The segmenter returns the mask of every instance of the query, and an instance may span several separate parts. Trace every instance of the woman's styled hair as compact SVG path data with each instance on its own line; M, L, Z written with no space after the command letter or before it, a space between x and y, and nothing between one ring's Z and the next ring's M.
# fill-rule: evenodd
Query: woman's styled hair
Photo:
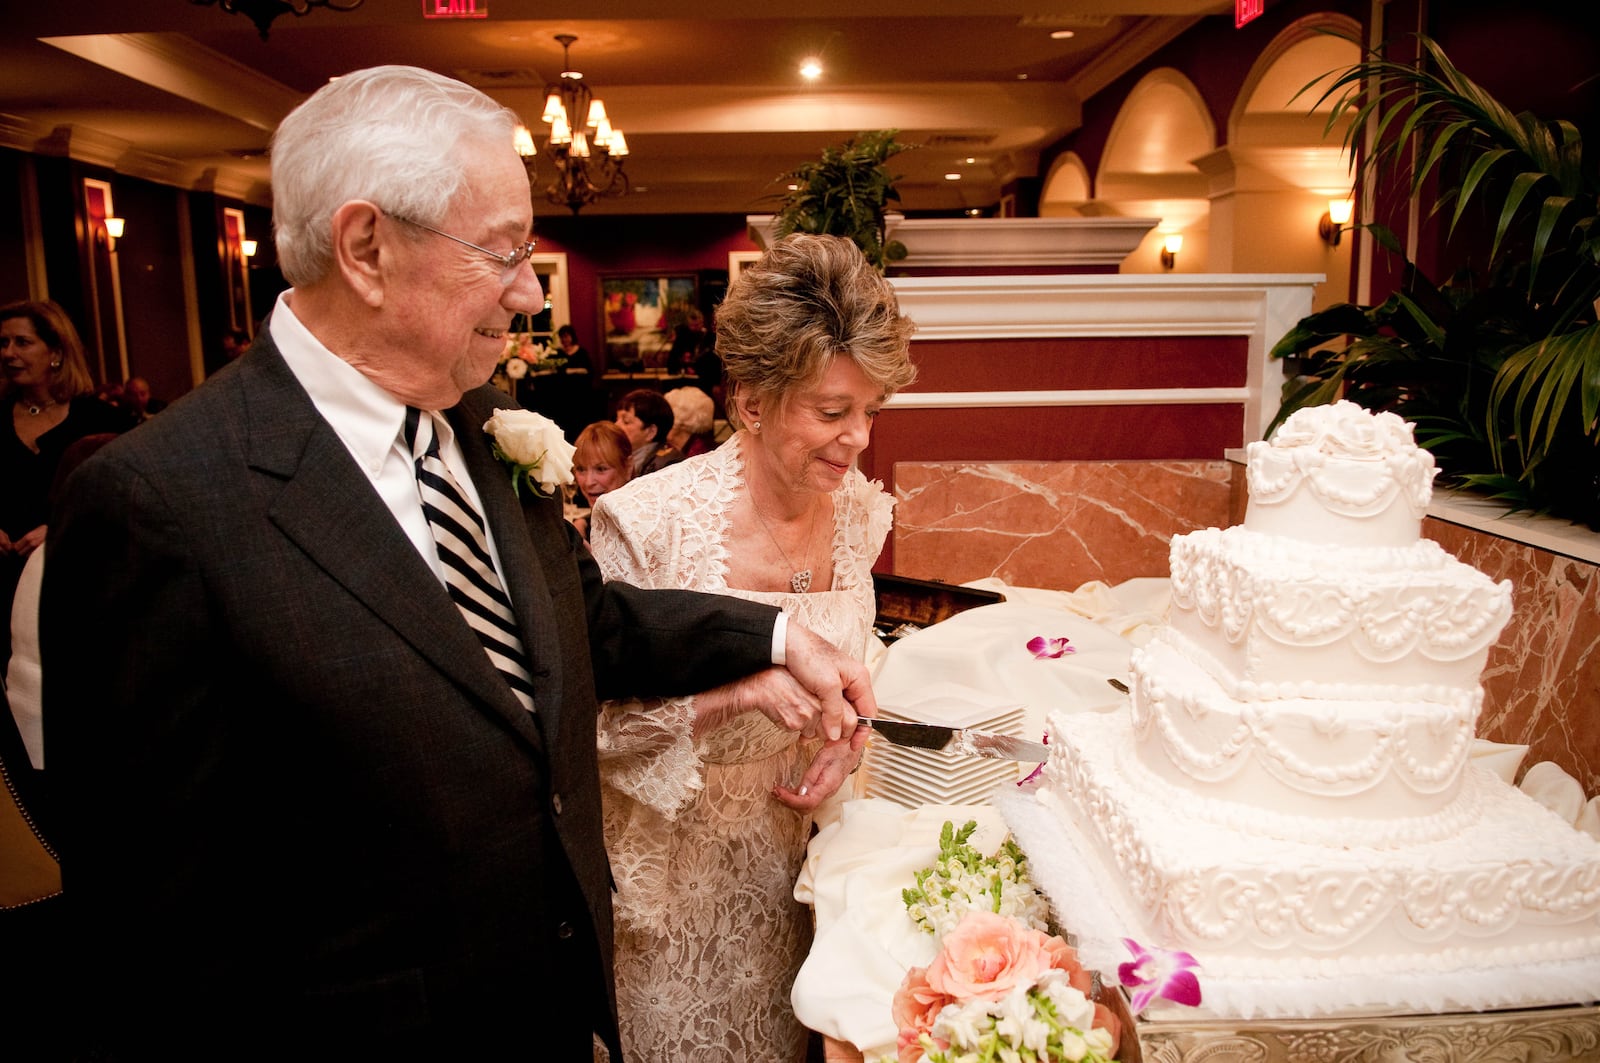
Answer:
M580 461L579 455L590 455L619 469L625 481L631 476L632 446L625 431L612 421L597 421L586 426L577 436L574 446L574 462Z
M49 391L56 402L66 402L77 396L94 393L95 386L88 368L83 345L75 327L64 309L54 301L16 301L0 308L0 322L21 318L28 319L39 339L60 359L61 365L53 368ZM12 389L9 381L0 382L0 395L8 394Z
M667 391L664 397L674 412L674 428L691 436L700 435L710 431L712 427L714 407L711 397L698 387L684 386Z
M433 225L441 221L466 182L465 163L457 145L470 141L511 144L518 116L479 91L458 81L415 67L389 65L356 72L327 83L282 120L271 141L274 234L279 262L285 278L295 286L318 281L332 265L331 218L341 204L363 199L407 220Z
M870 264L855 243L842 237L792 233L741 272L718 309L716 351L722 360L724 375L734 388L775 397L781 403L793 392L820 380L836 357L849 357L867 378L888 396L909 385L917 375L908 350L914 323L899 311L897 298L889 281ZM738 420L734 402L728 402L729 419Z

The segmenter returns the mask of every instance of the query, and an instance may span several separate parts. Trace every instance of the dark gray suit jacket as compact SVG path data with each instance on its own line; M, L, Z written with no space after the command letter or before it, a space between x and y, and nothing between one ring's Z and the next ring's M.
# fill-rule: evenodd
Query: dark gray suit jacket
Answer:
M513 1038L543 1059L582 1055L591 1027L615 1045L608 865L603 851L595 747L596 697L699 690L767 665L775 610L731 598L606 584L555 500L515 496L480 427L505 396L481 387L448 412L491 525L535 675L537 718L522 710L427 567L267 338L200 389L98 453L75 474L50 525L42 620L48 765L64 804L62 848L65 893L81 930L79 969L95 1011L114 1009L102 1038L114 1046L159 1043L169 1056L227 1041L229 1053L277 1033L304 1059L309 1041L429 1057Z

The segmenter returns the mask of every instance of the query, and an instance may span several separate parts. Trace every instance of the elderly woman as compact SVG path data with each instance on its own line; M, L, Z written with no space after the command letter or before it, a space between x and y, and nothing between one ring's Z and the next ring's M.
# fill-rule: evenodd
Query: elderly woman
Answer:
M713 448L712 435L714 416L714 402L707 393L696 387L680 387L665 393L665 397L674 414L674 423L666 438L669 447L686 457L692 457Z
M907 351L912 322L900 314L893 289L848 239L796 234L777 245L733 284L719 311L718 347L730 386L729 415L739 429L721 448L636 480L605 496L593 511L592 547L606 577L646 586L716 591L781 606L792 617L854 655L865 654L875 610L871 570L890 527L891 498L854 468L882 404L916 376ZM810 924L792 892L811 829L811 811L853 771L865 736L826 745L777 729L758 708L773 696L774 673L698 695L603 713L599 733L607 844L617 885L617 980L625 1050L630 1058L796 1063L805 1055L805 1036L788 1003L791 984L809 946Z

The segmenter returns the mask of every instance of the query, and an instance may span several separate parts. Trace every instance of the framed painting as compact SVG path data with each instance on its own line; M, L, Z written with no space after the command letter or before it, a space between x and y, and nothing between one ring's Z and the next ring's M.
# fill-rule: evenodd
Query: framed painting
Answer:
M599 280L600 319L604 364L607 371L632 371L662 367L671 347L676 327L683 322L689 310L698 306L698 279L694 273L601 273Z
M760 259L764 252L758 251L730 251L728 255L728 271L730 284L739 277L743 269L748 265Z

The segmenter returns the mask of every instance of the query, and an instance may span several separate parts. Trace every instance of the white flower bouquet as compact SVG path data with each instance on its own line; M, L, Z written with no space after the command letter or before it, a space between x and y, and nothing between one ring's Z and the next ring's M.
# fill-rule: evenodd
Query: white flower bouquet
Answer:
M973 819L957 831L952 821L946 821L940 833L940 854L935 864L916 873L916 885L901 892L911 918L926 931L940 938L954 928L969 911L984 911L1012 918L1037 931L1048 929L1049 903L1027 877L1025 854L1009 837L993 856L986 856L968 843L978 824Z

